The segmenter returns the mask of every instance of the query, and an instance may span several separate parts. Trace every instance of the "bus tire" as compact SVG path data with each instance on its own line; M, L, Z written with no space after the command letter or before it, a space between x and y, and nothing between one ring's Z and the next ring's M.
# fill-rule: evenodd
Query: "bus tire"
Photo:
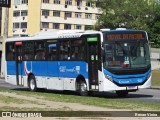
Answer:
M128 95L128 91L127 91L119 90L121 91L116 91L116 94L120 97L126 97Z
M37 86L36 81L34 76L33 75L29 77L29 87L30 91L34 91L33 92L37 91Z
M82 81L77 82L77 91L79 95L83 96L87 96L88 95L87 86L86 82L84 80L80 80Z

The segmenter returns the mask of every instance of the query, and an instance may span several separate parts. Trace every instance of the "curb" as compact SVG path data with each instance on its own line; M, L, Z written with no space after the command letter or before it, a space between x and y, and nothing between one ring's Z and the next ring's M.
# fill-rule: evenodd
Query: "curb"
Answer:
M151 89L156 89L160 90L160 86L155 86L151 87Z

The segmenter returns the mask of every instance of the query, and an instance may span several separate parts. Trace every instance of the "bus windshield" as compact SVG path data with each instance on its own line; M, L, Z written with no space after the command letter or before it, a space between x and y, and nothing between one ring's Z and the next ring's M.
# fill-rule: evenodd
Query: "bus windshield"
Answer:
M104 45L105 56L104 61L104 67L109 68L127 68L148 67L146 66L150 65L149 47L148 43L145 41L128 41L124 42L120 41L114 41L106 43Z

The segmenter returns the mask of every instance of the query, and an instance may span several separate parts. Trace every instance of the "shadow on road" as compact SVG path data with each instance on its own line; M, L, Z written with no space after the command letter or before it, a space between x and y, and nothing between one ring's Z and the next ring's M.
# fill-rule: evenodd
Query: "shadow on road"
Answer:
M88 96L93 97L107 98L110 99L118 99L116 98L124 99L122 98L120 98L116 93L112 92L99 92L101 93L97 92L95 92L90 95ZM52 93L57 94L72 95L79 95L75 92L71 91L62 91L50 90L42 89L38 89L38 92L45 93ZM136 92L129 92L129 93L125 98L151 98L154 96L152 95L148 95ZM20 88L14 87L16 88L12 88L11 90L22 91L30 91L29 88L25 88L19 87Z

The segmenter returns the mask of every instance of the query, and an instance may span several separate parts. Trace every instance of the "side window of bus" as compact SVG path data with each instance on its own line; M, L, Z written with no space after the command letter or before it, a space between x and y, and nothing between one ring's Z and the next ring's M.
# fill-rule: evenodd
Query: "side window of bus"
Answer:
M15 60L15 56L13 55L15 55L14 44L12 43L6 43L6 60Z
M71 60L81 60L85 59L85 45L83 41L84 40L79 39L77 40L72 40L71 43Z
M70 42L66 40L65 41L61 41L59 44L59 59L62 60L70 60L70 53L69 55L70 51Z
M48 53L47 57L48 55L48 60L57 60L57 40L50 40L48 41L47 42L47 48L48 46L47 50L48 52L46 53Z
M45 50L46 52L45 47L45 42L43 41L36 41L35 44L35 60L45 60L46 58L46 53Z
M32 41L33 42L29 41L27 42L23 42L23 60L34 60L34 55L35 57L34 52L34 42Z

